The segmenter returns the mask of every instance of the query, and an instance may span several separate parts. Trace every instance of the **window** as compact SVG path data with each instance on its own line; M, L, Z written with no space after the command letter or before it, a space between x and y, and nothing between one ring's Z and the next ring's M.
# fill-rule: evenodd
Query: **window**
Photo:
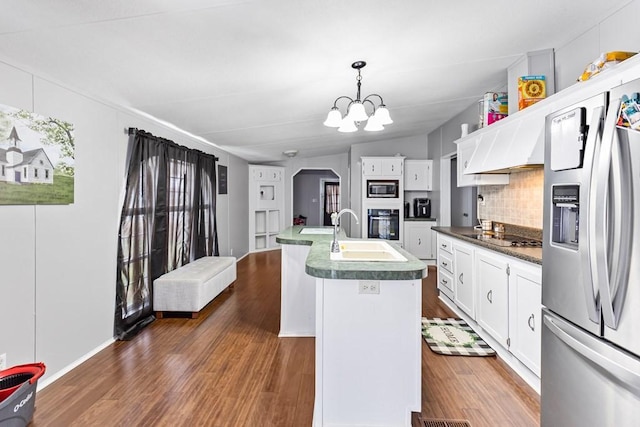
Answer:
M38 178L38 169L36 168L34 168L34 177L37 178Z
M170 141L136 130L135 139L131 145L131 161L128 167L125 198L121 216L119 235L117 289L116 296L115 335L120 339L127 337L137 328L145 325L153 312L151 297L153 280L165 273L203 256L218 255L215 219L215 169L216 157L180 146Z
M40 162L40 165L44 165L44 164L43 160L40 160L39 164Z
M5 176L5 165L2 165L1 170L1 175L4 176Z
M47 169L45 169L45 179L49 179L49 170Z
M28 178L28 171L27 167L24 167L23 170L23 174L25 178Z

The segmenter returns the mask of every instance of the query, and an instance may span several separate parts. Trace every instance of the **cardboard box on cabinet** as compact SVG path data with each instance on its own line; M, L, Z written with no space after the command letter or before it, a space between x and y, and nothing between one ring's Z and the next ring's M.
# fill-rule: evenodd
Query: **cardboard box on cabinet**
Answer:
M546 98L546 83L545 76L541 75L536 75L532 76L522 76L518 78L518 108L521 110L529 106Z
M483 113L482 122L483 126L487 126L508 116L508 96L507 92L488 92L484 94L483 104Z

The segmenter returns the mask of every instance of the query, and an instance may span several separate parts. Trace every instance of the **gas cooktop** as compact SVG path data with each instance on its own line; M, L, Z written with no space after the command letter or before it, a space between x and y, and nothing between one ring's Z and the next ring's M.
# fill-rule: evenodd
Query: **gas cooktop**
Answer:
M535 239L515 235L507 234L497 234L475 233L470 233L466 234L462 234L463 236L479 240L502 247L542 247L542 241Z

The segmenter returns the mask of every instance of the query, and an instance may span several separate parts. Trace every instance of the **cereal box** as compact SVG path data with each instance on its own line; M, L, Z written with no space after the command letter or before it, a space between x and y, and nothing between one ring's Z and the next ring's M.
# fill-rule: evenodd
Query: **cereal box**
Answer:
M521 110L541 100L546 98L546 85L545 76L541 75L536 75L532 76L523 76L518 78L518 109Z
M484 127L493 123L508 116L508 96L507 92L488 92L484 94L483 107L483 115L482 120Z

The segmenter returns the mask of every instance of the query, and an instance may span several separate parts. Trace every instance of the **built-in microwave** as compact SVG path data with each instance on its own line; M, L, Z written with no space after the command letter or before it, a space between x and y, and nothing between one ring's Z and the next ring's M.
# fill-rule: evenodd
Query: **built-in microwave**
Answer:
M367 180L367 198L399 198L399 180Z

